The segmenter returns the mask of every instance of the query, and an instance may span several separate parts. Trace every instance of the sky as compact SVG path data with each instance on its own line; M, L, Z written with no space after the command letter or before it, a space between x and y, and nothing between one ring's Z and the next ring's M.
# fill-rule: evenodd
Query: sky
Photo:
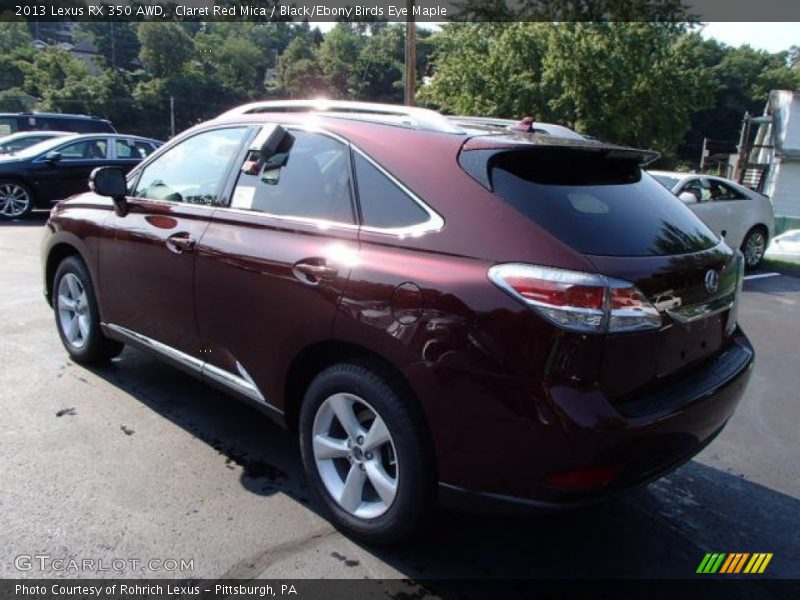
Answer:
M729 45L736 46L747 44L755 48L762 49L772 52L787 50L793 45L800 46L800 23L794 22L712 22L705 25L701 35L707 38L712 37Z

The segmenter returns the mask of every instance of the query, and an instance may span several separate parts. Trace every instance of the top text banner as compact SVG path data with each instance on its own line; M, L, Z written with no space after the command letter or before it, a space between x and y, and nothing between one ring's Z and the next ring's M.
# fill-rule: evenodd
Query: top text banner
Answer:
M114 0L0 0L0 20L57 21L250 21L273 22L279 21L314 22L346 21L351 22L380 21L402 22L411 20L423 22L478 21L658 21L672 22L693 21L800 21L800 2L783 0L674 0L371 0L181 0L157 2Z

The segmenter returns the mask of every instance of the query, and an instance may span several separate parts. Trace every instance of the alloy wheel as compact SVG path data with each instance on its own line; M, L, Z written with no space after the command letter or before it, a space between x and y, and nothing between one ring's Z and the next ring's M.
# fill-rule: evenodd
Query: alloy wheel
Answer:
M56 301L60 327L65 339L73 348L80 349L87 343L91 325L91 315L86 292L80 280L75 274L68 272L60 279Z
M31 200L29 192L23 186L13 183L2 183L0 186L0 212L3 216L12 218L22 216L28 211Z
M766 249L766 240L764 234L759 231L755 231L749 235L745 244L744 253L746 264L750 267L757 265L763 257Z
M324 400L318 409L313 424L312 443L315 465L326 490L341 508L353 516L364 519L376 518L388 511L397 494L399 479L399 467L393 439L384 421L374 408L361 398L351 393L337 393Z

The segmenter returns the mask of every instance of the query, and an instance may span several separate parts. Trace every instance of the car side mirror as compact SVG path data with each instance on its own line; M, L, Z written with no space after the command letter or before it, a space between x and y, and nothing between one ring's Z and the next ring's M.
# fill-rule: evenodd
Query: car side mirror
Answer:
M57 151L51 151L45 155L45 161L49 163L53 163L57 162L61 160L62 156L61 152Z
M128 209L126 197L127 195L127 182L124 171L117 167L98 167L93 170L90 175L89 182L90 189L96 194L112 198L115 208L116 215L123 217L127 215Z
M697 199L695 195L690 192L681 192L678 197L681 201L686 204L690 204L697 203Z

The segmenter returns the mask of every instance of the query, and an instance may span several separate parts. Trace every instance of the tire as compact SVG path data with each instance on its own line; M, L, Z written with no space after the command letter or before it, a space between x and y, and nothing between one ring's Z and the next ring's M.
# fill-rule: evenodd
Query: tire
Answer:
M35 198L30 188L26 185L20 182L12 180L0 180L0 218L5 219L15 219L27 217L33 209L35 204Z
M103 335L100 325L100 317L90 275L84 262L78 256L69 256L60 263L56 271L53 286L53 306L57 330L65 348L74 361L83 364L96 364L105 362L118 355L125 346L121 343L107 338Z
M766 231L763 227L757 226L751 229L747 234L744 239L741 246L741 250L745 258L745 265L746 269L752 269L758 267L764 256L767 246L767 239L768 235Z
M333 524L348 535L369 543L386 544L399 542L418 532L435 505L435 478L432 453L427 428L417 406L379 363L367 360L335 364L318 374L306 391L299 413L299 438L303 462L311 487L326 509ZM350 420L351 436L342 424L339 414L346 414L345 421ZM346 484L352 475L353 488L360 491L348 495ZM379 418L386 426L385 432L376 426ZM388 438L383 444L371 443ZM326 458L327 453L335 454L335 458ZM394 494L389 484L394 480Z

